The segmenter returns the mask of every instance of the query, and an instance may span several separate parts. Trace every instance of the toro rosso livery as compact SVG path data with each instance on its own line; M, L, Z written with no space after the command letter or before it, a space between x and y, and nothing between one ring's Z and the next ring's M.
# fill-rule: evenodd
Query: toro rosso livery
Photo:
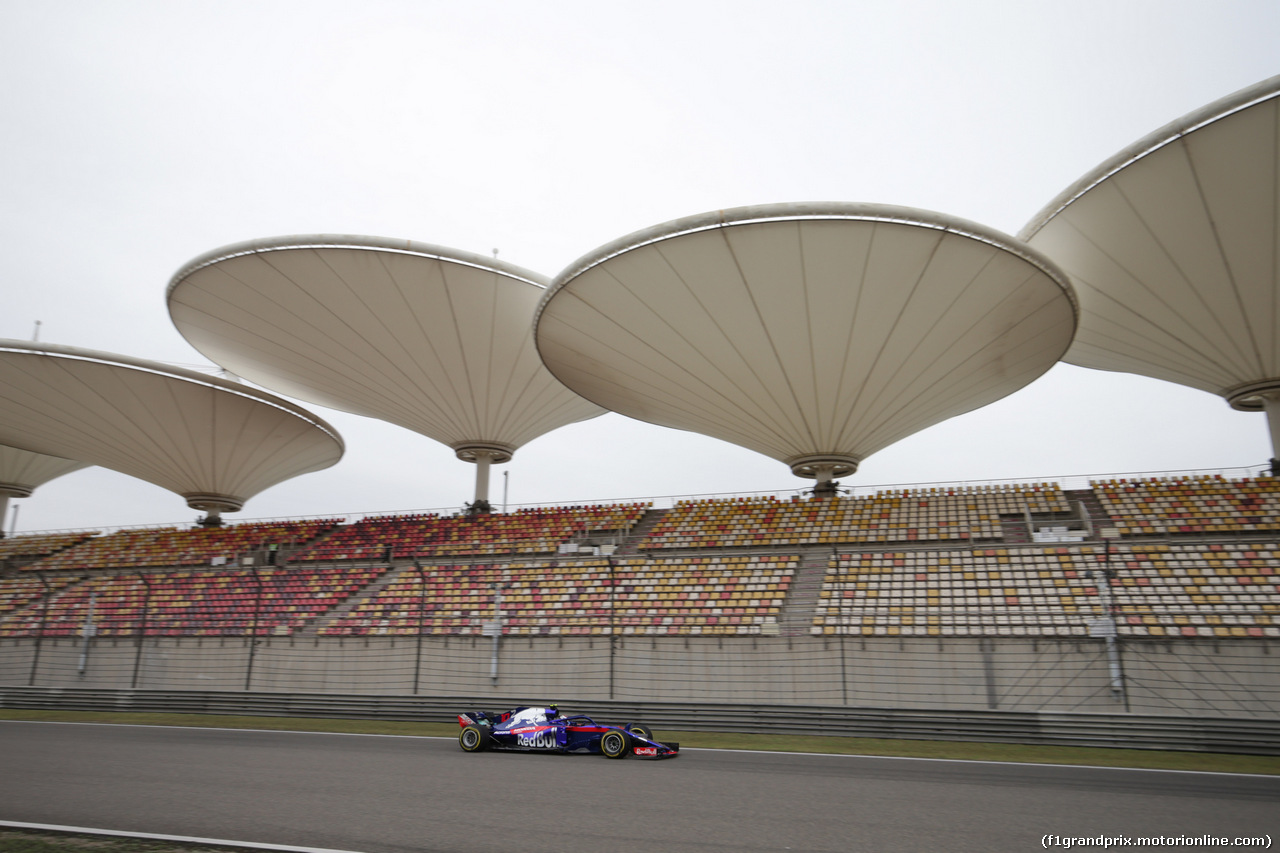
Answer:
M582 753L599 753L611 758L635 757L653 759L668 758L678 756L679 745L675 743L662 744L652 739L652 733L647 727L632 723L622 725L600 724L585 715L562 716L555 705L543 707L519 707L510 711L497 713L473 711L457 715L462 729L458 742L464 751L477 752L488 749L531 752Z

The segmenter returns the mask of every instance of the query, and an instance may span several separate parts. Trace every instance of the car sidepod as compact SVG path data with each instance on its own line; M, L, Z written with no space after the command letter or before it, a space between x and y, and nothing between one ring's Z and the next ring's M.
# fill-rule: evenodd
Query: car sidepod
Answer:
M519 751L538 751L565 752L568 745L564 727L551 723L504 726L500 725L494 729L493 737L498 748Z

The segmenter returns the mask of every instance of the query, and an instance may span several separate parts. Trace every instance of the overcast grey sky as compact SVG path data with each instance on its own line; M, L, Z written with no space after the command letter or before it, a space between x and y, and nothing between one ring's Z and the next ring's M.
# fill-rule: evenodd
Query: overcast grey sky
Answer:
M954 214L1014 234L1062 189L1110 155L1170 120L1280 71L1280 5L1272 0L1132 0L1037 2L643 2L447 3L392 0L277 2L76 2L45 4L0 0L0 234L1 338L39 339L192 366L207 364L172 327L163 298L169 276L194 256L231 242L285 234L340 233L406 238L487 254L552 276L593 248L635 230L703 211L749 204L821 200L899 204ZM1263 415L1233 412L1221 398L1155 380L1061 366L1002 402L926 430L868 458L846 484L862 486L1262 466L1271 454ZM515 505L804 488L782 463L716 440L608 415L540 437L495 471L494 496ZM232 519L456 508L471 498L474 468L431 439L367 419L308 406L337 427L348 443L342 463L262 492ZM17 531L190 521L198 514L172 493L113 472L90 468L50 482L18 505Z

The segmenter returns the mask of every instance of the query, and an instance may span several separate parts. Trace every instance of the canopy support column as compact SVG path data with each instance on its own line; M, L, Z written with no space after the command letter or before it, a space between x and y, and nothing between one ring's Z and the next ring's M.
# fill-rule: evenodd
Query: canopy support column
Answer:
M455 454L459 459L477 464L474 502L468 504L468 513L472 514L492 512L492 508L489 499L489 490L491 466L495 463L500 464L510 460L514 451L512 447L497 443L477 443L454 446Z
M814 492L815 496L830 496L835 494L835 487L834 478L835 466L831 464L814 466L815 478Z
M1266 415L1271 443L1270 476L1280 477L1280 379L1270 379L1227 390L1223 393L1232 408L1243 411L1262 411Z
M476 504L484 503L488 505L490 478L490 469L493 458L493 454L489 452L481 452L476 455L475 462L476 466L475 499Z
M1280 476L1280 389L1266 391L1260 395L1263 403L1263 408L1266 415L1271 443L1272 455L1270 462L1270 472L1273 477Z
M184 494L188 507L206 512L206 516L196 521L200 526L209 527L222 526L222 512L237 512L241 510L243 505L243 500L235 496L216 494Z
M14 507L15 518L11 521L9 515L10 498L25 498L31 496L33 488L18 483L0 483L0 539L5 538L12 524L16 520L17 506Z
M814 454L786 460L795 476L816 479L813 493L816 498L834 497L837 493L835 478L851 475L856 471L860 460L854 456L843 454Z

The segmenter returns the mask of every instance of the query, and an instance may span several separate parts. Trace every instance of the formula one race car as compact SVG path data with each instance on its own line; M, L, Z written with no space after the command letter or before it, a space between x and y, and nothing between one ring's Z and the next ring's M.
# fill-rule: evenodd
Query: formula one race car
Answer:
M457 716L462 729L459 738L460 747L467 752L477 752L489 749L497 750L572 753L600 753L609 758L624 758L630 755L640 758L656 759L675 757L679 751L678 743L660 743L652 739L652 733L647 727L637 724L614 725L597 723L585 714L562 716L555 705L543 707L519 707L507 712L470 711Z

